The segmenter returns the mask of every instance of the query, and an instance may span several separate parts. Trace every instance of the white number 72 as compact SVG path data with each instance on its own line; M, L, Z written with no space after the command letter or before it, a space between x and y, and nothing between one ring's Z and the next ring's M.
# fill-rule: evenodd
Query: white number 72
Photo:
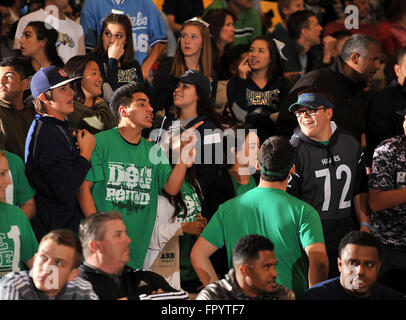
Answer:
M343 209L347 208L351 206L351 200L345 200L350 187L352 174L351 175L351 170L346 164L342 164L336 168L336 177L339 181L342 177L342 173L344 172L346 176L346 180L342 192L339 204L339 209ZM331 180L329 168L315 171L316 178L325 177L324 186L324 200L322 208L322 211L328 211L331 197Z

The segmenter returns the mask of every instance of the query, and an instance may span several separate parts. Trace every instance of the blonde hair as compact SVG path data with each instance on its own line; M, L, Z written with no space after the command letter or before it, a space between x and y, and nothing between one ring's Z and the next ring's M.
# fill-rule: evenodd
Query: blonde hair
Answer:
M211 45L210 32L209 28L205 26L202 22L196 21L187 21L184 22L180 31L181 32L188 26L195 26L199 28L202 39L202 49L199 61L200 67L200 71L209 79L211 78L212 70L212 50ZM174 77L178 77L182 75L187 69L183 53L181 49L180 40L179 36L177 47L172 66L170 74Z

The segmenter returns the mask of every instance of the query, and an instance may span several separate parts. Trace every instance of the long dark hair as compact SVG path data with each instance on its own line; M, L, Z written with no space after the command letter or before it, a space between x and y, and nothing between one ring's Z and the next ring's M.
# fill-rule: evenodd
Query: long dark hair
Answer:
M52 26L41 21L31 21L26 25L33 28L39 41L46 39L47 41L45 49L45 52L49 61L52 63L50 64L63 68L64 64L57 52L56 47L59 34Z
M234 22L236 21L234 14L229 10L225 8L221 9L212 9L204 16L204 20L209 23L209 27L211 39L213 54L213 63L215 70L220 70L220 64L221 58L219 55L219 51L217 46L217 42L220 38L220 33L225 24L227 16L231 16ZM224 52L228 51L232 44L228 44L225 48Z
M122 62L122 67L125 67L131 64L134 59L134 51L132 31L132 27L131 22L127 15L121 14L115 14L111 13L103 20L102 27L98 42L96 48L91 52L94 54L103 57L107 57L108 52L104 49L103 40L103 34L108 24L118 24L124 27L126 35L126 43L124 46L125 51L123 55L120 59L121 64Z
M205 116L215 123L218 128L222 128L222 123L221 118L215 110L209 98L200 87L196 86L196 93L198 98L197 103L197 115L200 116Z
M69 59L64 68L65 72L67 73L70 78L81 76L83 76L84 71L88 63L92 61L96 62L100 68L98 61L96 57L92 55L79 55L73 57ZM72 81L72 85L74 92L74 99L80 102L80 103L84 103L86 98L81 85L81 81Z
M182 196L180 191L174 196L164 193L165 197L167 198L170 203L175 209L173 216L171 218L173 222L178 216L183 209L184 214L187 215L187 207ZM203 194L199 183L196 178L196 168L194 164L193 166L187 169L185 177L185 181L189 183L196 193L199 199L201 204L203 203ZM168 156L170 162L173 167L174 162L172 150L172 146L173 140L171 139L169 143ZM184 132L182 129L180 133Z
M268 80L275 80L283 77L283 73L282 62L279 51L274 41L271 37L267 36L258 36L251 42L251 46L254 41L261 40L265 41L267 43L267 47L270 55L270 63L268 68L267 73Z

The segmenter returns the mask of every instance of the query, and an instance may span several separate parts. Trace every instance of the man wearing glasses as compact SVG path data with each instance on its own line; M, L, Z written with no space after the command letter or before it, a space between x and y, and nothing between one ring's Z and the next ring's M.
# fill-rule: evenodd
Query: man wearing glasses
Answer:
M338 276L337 261L337 250L340 239L350 231L355 229L359 226L361 230L369 232L369 218L367 214L366 196L368 191L363 151L360 144L350 133L340 130L332 119L334 108L332 97L318 88L309 88L299 93L297 102L289 106L289 111L296 115L299 126L295 130L290 142L296 149L295 159L296 173L292 175L287 188L288 192L313 206L319 212L330 263L329 277Z

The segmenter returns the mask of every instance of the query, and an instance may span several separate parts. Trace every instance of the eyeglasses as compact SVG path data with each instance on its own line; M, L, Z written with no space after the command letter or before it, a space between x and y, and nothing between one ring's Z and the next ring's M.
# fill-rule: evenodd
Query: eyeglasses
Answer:
M325 107L319 107L321 108L313 109L304 109L295 111L295 114L297 118L302 118L306 112L306 115L310 117L314 117L319 110L326 109Z

